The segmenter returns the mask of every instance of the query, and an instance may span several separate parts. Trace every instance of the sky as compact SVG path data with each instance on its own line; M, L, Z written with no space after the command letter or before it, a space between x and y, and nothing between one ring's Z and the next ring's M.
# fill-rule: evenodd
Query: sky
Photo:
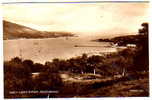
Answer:
M109 35L113 33L134 33L138 31L142 22L148 22L149 20L149 4L147 3L94 3L80 4L82 3L76 4L67 4L63 3L65 4L7 4L3 5L3 19L12 22L19 24L21 24L35 29L45 31L60 31L71 32L80 34L84 35L95 34L108 33Z

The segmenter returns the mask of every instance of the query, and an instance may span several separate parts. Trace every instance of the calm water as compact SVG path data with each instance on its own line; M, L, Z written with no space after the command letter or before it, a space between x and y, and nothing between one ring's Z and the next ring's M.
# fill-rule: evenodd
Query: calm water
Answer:
M31 59L35 62L38 62L43 63L46 61L50 61L55 58L66 59L73 57L83 55L81 54L85 53L89 55L97 54L101 54L105 52L116 52L116 48L109 47L112 46L109 44L111 43L101 42L91 42L90 39L89 39L85 37L72 37L68 38L62 37L61 38L57 38L39 39L24 39L8 40L4 40L4 60L9 60L14 57L18 56L23 58L24 59ZM85 47L75 47L75 45L85 45ZM108 47L106 47L107 45ZM89 46L91 47L88 47Z

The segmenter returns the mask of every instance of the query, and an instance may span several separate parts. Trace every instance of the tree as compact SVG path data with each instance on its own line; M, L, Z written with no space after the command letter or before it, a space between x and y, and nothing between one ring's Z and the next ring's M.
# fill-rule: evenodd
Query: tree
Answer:
M23 96L24 94L19 95L15 94L17 95L11 95L10 92L13 91L20 91L31 90L32 88L31 81L30 72L29 68L28 68L24 66L19 58L13 58L15 59L10 60L12 61L4 62L4 85L5 91L4 95L6 99L7 96L7 98L11 98L11 96L16 97Z
M140 35L148 35L149 31L149 26L147 22L145 22L141 24L142 28L143 29L139 29L139 31L138 31Z
M37 77L34 81L35 84L34 89L39 90L57 90L61 88L59 87L61 87L63 83L62 84L62 79L60 77L59 73L53 72L50 70L46 70L48 71L42 72L40 73L39 77Z
M33 70L33 68L34 64L32 60L24 60L23 63L24 68L29 70L31 73Z
M22 59L18 58L20 57L14 57L16 58L12 58L11 61L17 63L22 63Z
M139 30L139 34L143 35L141 36L140 37L140 38L137 44L136 43L137 47L137 50L136 55L134 59L135 61L134 62L135 66L139 66L134 69L139 70L148 70L149 68L148 69L149 61L148 54L149 56L148 51L148 31L149 33L148 28L149 28L148 23L143 23L140 25L144 28L140 29Z

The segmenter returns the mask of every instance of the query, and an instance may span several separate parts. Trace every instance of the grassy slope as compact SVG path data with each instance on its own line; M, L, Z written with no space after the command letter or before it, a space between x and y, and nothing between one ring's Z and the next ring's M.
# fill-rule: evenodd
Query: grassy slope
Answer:
M137 77L133 76L135 75L122 76L117 78L115 77L108 77L103 79L95 80L84 80L81 82L74 82L76 81L70 82L71 81L63 83L66 85L63 88L62 92L56 97L60 96L58 97L130 97L130 96L134 97L141 96L139 97L145 96L149 96L149 86L148 88L149 81L148 76L148 72L138 72L139 76Z
M145 77L145 78L133 80L127 81L123 81L119 82L116 84L115 84L105 87L100 88L93 91L89 94L85 95L85 97L102 97L100 96L107 97L127 97L134 96L132 97L136 96L134 97L138 96L142 97L143 96L147 96L149 95L148 90L149 92L148 88L148 84L149 80L148 77Z

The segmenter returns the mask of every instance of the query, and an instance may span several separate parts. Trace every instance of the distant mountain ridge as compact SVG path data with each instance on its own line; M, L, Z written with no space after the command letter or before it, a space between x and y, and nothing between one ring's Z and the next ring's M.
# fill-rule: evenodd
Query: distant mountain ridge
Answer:
M14 23L4 20L3 21L3 38L4 40L9 39L25 38L54 38L59 37L70 36L74 36L74 34L67 32L51 32L43 31L39 31L35 29L30 28L25 26Z

